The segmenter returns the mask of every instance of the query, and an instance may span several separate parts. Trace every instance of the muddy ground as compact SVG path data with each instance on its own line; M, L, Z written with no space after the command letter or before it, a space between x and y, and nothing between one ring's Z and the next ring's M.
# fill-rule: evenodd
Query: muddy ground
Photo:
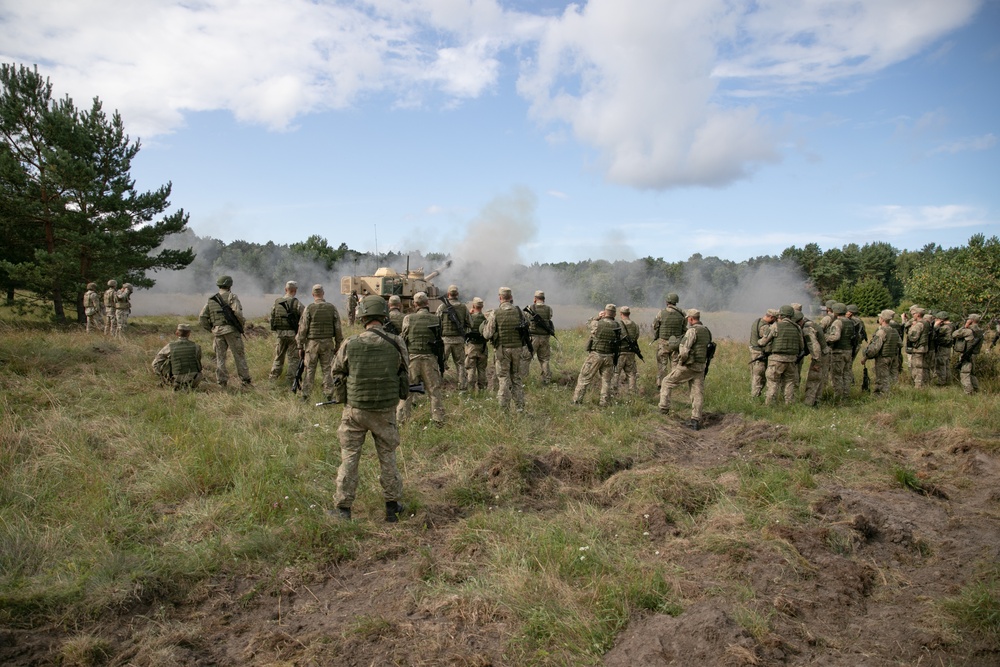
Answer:
M982 575L981 564L1000 561L1000 463L989 453L997 447L960 429L940 429L915 443L887 442L886 455L937 481L919 493L912 490L848 488L833 484L816 490L808 522L765 529L779 549L731 549L715 553L685 548L686 537L655 506L638 518L683 572L684 611L677 616L653 615L635 619L603 659L608 667L675 665L817 665L853 667L868 665L1000 665L1000 647L996 640L957 632L944 619L939 603ZM128 665L505 665L515 626L502 608L419 595L420 577L427 562L446 563L452 557L441 546L462 517L460 509L440 505L408 520L423 529L418 539L424 556L415 555L413 533L387 527L377 550L304 578L291 569L280 582L223 578L206 583L182 606L146 606L89 626L67 620L58 627L0 630L0 665L104 664ZM613 502L615 476L670 465L702 472L787 438L781 427L736 416L707 415L704 429L694 433L670 422L654 435L655 457L645 462L622 461L620 471L600 476L562 451L538 458L532 484L556 480L562 490L595 502ZM767 631L754 635L737 621L738 610L748 608L767 621ZM719 591L719 579L742 581L753 593L749 602ZM713 482L725 492L736 492L724 474ZM546 505L542 497L530 509L544 514Z

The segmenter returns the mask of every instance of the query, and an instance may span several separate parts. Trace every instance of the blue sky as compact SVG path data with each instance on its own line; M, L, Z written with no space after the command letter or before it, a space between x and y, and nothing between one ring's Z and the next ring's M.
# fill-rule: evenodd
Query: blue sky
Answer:
M132 174L143 189L173 181L172 202L188 211L194 232L220 239L288 243L316 234L363 251L409 250L461 253L469 258L548 262L653 257L682 261L695 252L740 260L815 241L824 248L879 240L915 250L930 242L960 246L974 233L1000 234L1000 0L750 0L541 2L482 0L283 0L108 1L0 0L0 59L39 66L57 90L83 104L95 95L121 112L132 136L143 140Z

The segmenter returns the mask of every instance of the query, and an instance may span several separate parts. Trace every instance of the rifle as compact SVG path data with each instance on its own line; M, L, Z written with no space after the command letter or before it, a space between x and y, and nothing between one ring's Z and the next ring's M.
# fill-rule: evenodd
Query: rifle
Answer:
M410 393L425 394L426 392L425 388L422 382L421 383L411 384L409 388ZM338 404L342 401L336 399L332 400L314 403L316 407L319 407L329 405Z
M244 327L230 305L224 302L219 294L215 294L210 299L215 301L221 308L223 312L223 316L227 324L228 324L238 331L241 335L244 334Z
M297 331L300 320L300 314L296 308L292 307L289 302L282 302L282 305L285 310L289 324L293 330Z
M434 337L430 344L431 351L436 356L440 373L443 375L445 371L445 351L443 338L442 338L439 324L434 324L427 327L432 331Z
M400 335L400 332L392 321L387 319L383 325L383 330L391 334L396 335Z
M524 317L522 312L518 308L518 313L520 318L519 324L517 326L518 333L520 337L522 345L527 347L530 354L535 355L530 333L528 320Z
M868 370L866 365L863 365L863 379L861 388L863 392L870 392L870 378Z
M463 338L467 338L467 334L465 328L459 320L453 304L451 304L447 297L446 297L443 303L445 310L448 315L449 319Z
M644 360L640 347L635 339L631 338L626 331L623 338L624 341L628 350L633 353L642 361Z
M556 337L554 326L551 322L544 319L529 306L524 309L531 315L534 322L537 326L547 332L551 337Z
M974 336L972 341L967 343L966 347L955 366L956 372L960 371L963 365L971 361L974 351L983 340L985 336L985 331L978 336Z
M291 386L291 390L293 394L301 390L304 371L306 366L305 362L303 357L299 357L293 381Z
M707 377L711 362L715 355L717 347L717 345L714 341L710 341L707 347L706 354L706 362L704 375Z
M617 368L619 360L621 347L621 336L622 334L620 326L616 326L615 333L615 337L612 343L613 366Z

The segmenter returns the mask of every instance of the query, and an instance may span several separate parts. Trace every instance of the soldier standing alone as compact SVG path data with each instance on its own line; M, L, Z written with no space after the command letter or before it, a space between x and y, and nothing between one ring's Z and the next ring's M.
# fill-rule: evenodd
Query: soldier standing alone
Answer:
M252 383L248 365L246 359L242 333L245 321L239 299L231 290L233 279L229 276L222 276L217 280L218 292L209 299L199 316L199 322L202 328L213 333L213 345L216 358L217 382L224 387L228 384L228 375L226 353L231 350L236 370L244 387L249 387Z
M346 399L338 432L341 449L341 464L338 471L335 501L339 517L349 521L356 494L360 453L368 432L371 432L380 466L379 479L385 504L385 522L396 523L404 510L402 503L403 483L397 466L395 452L401 442L395 414L397 404L404 394L402 383L408 383L408 353L403 339L382 330L382 325L387 319L386 301L381 296L369 295L362 300L359 307L359 316L366 331L348 339L341 347L333 363L332 373L346 388Z

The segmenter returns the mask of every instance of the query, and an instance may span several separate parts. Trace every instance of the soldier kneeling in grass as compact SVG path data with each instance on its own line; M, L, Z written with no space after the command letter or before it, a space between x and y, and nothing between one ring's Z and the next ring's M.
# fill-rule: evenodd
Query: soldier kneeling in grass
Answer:
M177 339L164 346L157 354L152 363L153 371L160 375L164 385L173 387L174 391L183 390L193 390L200 384L202 377L202 350L198 344L190 340L191 329L189 325L180 322L176 330Z

